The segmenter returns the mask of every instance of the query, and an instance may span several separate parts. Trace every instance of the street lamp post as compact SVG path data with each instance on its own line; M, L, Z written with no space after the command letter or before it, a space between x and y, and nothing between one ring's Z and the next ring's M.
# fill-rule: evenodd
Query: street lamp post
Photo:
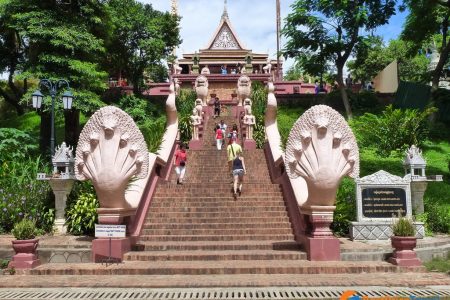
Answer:
M51 99L51 131L50 144L51 156L53 157L55 149L55 129L54 112L55 100L58 90L59 89L65 86L67 87L67 90L63 93L62 98L64 109L71 109L73 100L74 97L70 91L70 87L68 81L61 79L54 81L47 79L41 79L39 83L38 87L46 87L50 93ZM32 95L32 103L34 108L38 109L41 107L43 98L44 96L38 88Z
M69 83L65 80L61 79L54 81L47 79L41 79L37 88L46 87L51 97L51 136L50 140L51 156L53 167L53 174L49 177L44 173L37 173L37 180L48 180L55 196L55 223L56 231L63 234L66 233L65 218L64 214L66 206L66 201L69 194L75 181L75 176L73 168L74 164L72 149L63 142L61 146L57 149L55 155L55 123L54 119L55 99L59 89L66 87L61 99L63 103L64 109L71 109L74 96L70 91ZM32 95L32 103L34 108L38 109L42 106L42 101L44 96L38 88ZM58 168L62 166L64 170Z

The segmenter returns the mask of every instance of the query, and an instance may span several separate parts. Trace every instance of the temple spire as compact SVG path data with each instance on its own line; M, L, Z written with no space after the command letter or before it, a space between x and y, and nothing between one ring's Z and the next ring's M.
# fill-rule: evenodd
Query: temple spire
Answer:
M228 19L229 17L228 18L227 5L227 0L224 0L224 10L222 15L222 19Z
M178 1L176 0L171 0L171 14L174 15L178 15Z

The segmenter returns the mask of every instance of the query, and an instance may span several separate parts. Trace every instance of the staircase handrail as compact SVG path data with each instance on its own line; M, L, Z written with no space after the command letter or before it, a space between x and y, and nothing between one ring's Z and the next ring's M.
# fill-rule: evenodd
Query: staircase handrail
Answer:
M167 180L172 166L172 161L176 146L176 142L178 131L178 116L176 106L176 96L179 90L179 85L176 79L170 83L170 93L166 101L166 119L167 117L166 127L162 142L157 154L149 153L149 171L147 175L144 179L136 180L127 190L127 194L130 193L129 197L138 198L139 204L133 219L130 224L128 233L132 238L132 244L135 244L142 230L148 211L151 202L159 179Z
M299 242L306 229L299 210L298 206L302 203L307 200L308 194L307 186L305 180L301 177L293 179L289 177L285 171L284 160L284 154L281 143L281 136L279 132L277 121L277 100L274 93L275 89L273 82L269 81L267 85L268 91L267 105L265 115L265 120L266 142L265 149L266 159L268 163L270 175L273 182L280 184L283 191L283 197L285 201L289 215L293 225L294 233L296 240Z

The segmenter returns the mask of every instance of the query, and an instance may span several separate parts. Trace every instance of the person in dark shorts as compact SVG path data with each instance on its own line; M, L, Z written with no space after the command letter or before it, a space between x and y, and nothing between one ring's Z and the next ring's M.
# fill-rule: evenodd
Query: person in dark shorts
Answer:
M233 194L234 200L238 200L237 199L238 194L241 195L242 189L242 185L244 178L244 174L246 173L246 169L243 156L242 157L242 152L238 152L232 162L233 185Z
M219 117L220 117L220 113L221 107L220 101L218 97L216 97L214 103L214 118Z

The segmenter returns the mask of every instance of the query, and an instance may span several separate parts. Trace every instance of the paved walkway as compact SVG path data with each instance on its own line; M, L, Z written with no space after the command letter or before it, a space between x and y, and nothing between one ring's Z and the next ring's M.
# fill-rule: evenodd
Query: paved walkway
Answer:
M405 287L416 288L430 286L437 286L450 289L450 275L432 272L422 273L379 273L341 274L275 274L261 275L251 274L229 275L115 275L86 275L82 276L72 275L21 275L19 270L16 275L0 275L0 288L61 288L65 287L100 288L183 288L206 287L210 288L219 287L325 287L333 286L346 287L368 286L391 287ZM91 238L67 236L49 236L40 238L40 248L60 247L81 248L89 248ZM369 252L376 250L383 251L390 251L389 241L365 242L353 242L346 239L341 239L342 251ZM445 244L450 242L450 237L446 236L421 239L417 247L421 248L437 244ZM0 239L0 249L6 250L10 248L12 237L2 235Z
M52 275L48 276L14 275L6 275L0 276L0 287L4 288L45 287L51 288L56 287L129 287L143 288L194 287L255 287L278 286L324 287L331 286L351 287L362 286L405 287L412 287L416 288L433 285L439 285L450 286L450 276L442 273L365 273L361 274L283 274L255 275L251 274L229 275L170 275L165 276L161 275L86 275L81 276L73 275Z

